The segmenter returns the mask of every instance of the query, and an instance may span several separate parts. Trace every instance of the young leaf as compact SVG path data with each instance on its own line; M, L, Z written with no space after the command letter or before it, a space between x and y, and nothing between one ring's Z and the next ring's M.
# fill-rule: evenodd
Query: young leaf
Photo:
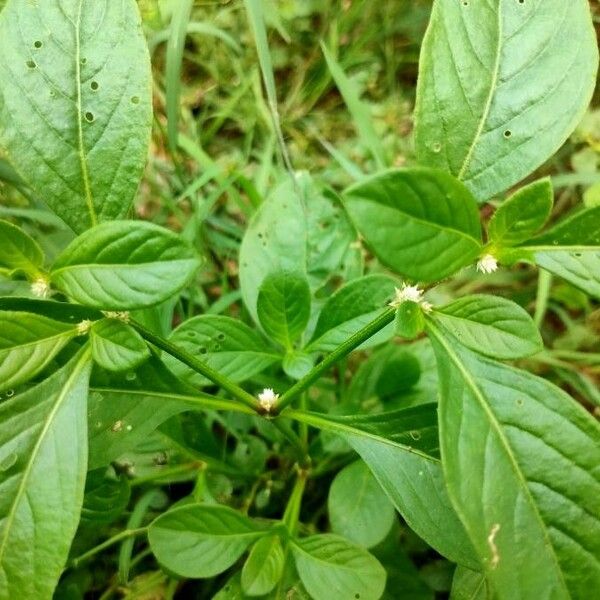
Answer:
M332 594L339 598L370 600L379 600L385 588L386 572L376 558L365 550L337 536L329 534L322 534L294 541L291 546L300 578L307 591L316 600L331 600Z
M530 239L544 226L551 214L553 203L553 187L550 179L546 178L535 182L522 188L505 201L494 214L490 222L488 231L490 240L496 245L505 246L517 245Z
M449 174L432 169L413 168L409 169L388 171L361 182L347 189L344 194L344 204L356 227L379 260L396 273L412 280L423 282L434 282L452 274L475 260L481 251L481 233L478 210L474 199L466 187Z
M543 349L543 341L537 328L528 313L522 308L513 302L503 298L487 295L473 295L461 298L432 313L431 318L456 337L465 346L484 355L501 359L515 359L535 354Z
M587 0L546 0L539 2L528 0L478 2L472 1L436 1L422 48L416 106L416 143L419 160L422 164L445 169L463 181L480 201L484 201L512 186L533 171L560 148L584 114L594 90L598 60L597 44Z
M369 275L349 282L338 290L327 300L320 313L312 339L307 348L308 352L330 352L379 315L385 308L387 304L394 294L394 280L384 275ZM392 336L392 329L390 325L360 347L365 348L384 342Z
M364 460L396 508L414 531L439 552L451 560L474 569L478 569L478 559L463 527L450 503L445 486L440 462L436 458L438 447L436 404L426 404L392 412L377 414L345 416L325 415L294 410L284 411L287 416L341 436Z
M116 221L97 226L81 235L64 250L54 263L51 274L51 281L62 291L78 303L104 310L124 310L148 307L159 303L180 291L189 282L199 265L199 260L193 249L177 234L151 223L139 221Z
M149 358L150 354L147 345L138 332L125 323L117 319L103 319L92 324L90 331L90 338L93 360L103 368L112 371L124 371L135 368Z
M39 275L44 261L44 256L42 250L35 240L34 240L21 229L6 221L0 219L0 238L2 242L0 246L0 268L5 268L10 271L22 271L28 275L34 277Z
M289 350L304 331L310 317L311 295L308 281L303 274L296 272L275 271L269 274L263 281L260 287L257 302L257 312L260 323L264 329L265 333Z
M5 600L20 598L50 598L66 562L71 542L76 530L83 500L87 464L87 429L85 420L87 391L90 363L88 351L82 351L47 380L22 394L0 403L0 464L6 465L0 474L0 599Z
M306 272L307 243L306 218L301 200L291 182L287 181L275 189L273 193L265 200L251 220L240 247L239 268L240 285L244 302L253 319L258 323L257 304L260 287L267 276L276 271Z
M276 352L267 346L259 334L239 320L224 316L210 315L200 315L186 321L176 329L169 339L187 351L202 358L208 365L233 381L239 383L254 376L281 359ZM194 385L204 386L210 383L207 379L171 357L165 357L165 362L176 375Z
M241 577L241 583L244 593L250 596L262 596L272 591L282 577L285 563L285 558L280 539L277 535L264 537L257 541L251 550L242 570Z
M532 240L525 245L515 251L517 257L534 262L538 266L566 280L591 295L600 298L600 207L581 211L560 223L555 227L541 236Z
M600 458L600 426L584 409L551 383L522 371L487 360L462 347L453 337L430 325L440 372L440 437L444 470L450 496L479 556L489 582L499 599L529 598L584 599L600 585L600 485L596 473Z
M413 340L424 331L425 325L425 317L422 309L419 303L410 301L406 301L400 304L396 311L395 320L395 331L397 335L409 340Z
M395 509L367 466L363 461L356 461L346 467L337 474L330 487L327 504L332 531L365 548L371 548L383 541L389 532L395 520Z
M7 311L0 311L0 391L9 389L27 381L39 373L78 332L73 325L52 320L46 317L25 312Z
M206 578L215 576L232 566L252 543L266 534L269 528L227 507L215 505L209 506L195 504L178 507L161 515L150 525L148 535L152 551L161 564L171 571L183 577L194 578Z
M0 105L0 143L27 184L76 232L81 232L101 221L125 217L136 192L146 159L151 129L151 85L150 62L135 0L63 3L59 0L32 3L27 0L10 0L0 18L0 87L4 101Z

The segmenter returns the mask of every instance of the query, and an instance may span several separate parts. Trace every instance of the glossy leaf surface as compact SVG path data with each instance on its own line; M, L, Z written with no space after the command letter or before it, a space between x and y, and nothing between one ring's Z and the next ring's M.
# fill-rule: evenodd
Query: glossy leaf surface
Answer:
M436 0L422 48L416 110L416 142L418 158L422 164L447 170L463 181L480 201L484 201L512 186L532 172L560 148L583 116L593 93L598 62L598 50L587 0L574 0L566 4L563 0L516 0L466 1Z
M111 371L123 371L136 368L149 357L150 353L146 344L137 331L125 323L117 319L103 319L91 325L90 336L93 360L100 366Z

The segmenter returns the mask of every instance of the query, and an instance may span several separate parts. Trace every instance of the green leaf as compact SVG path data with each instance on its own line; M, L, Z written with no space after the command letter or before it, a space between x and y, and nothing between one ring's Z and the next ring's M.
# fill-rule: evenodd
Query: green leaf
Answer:
M306 349L310 352L330 352L374 319L385 310L387 304L394 294L394 280L384 275L369 275L352 281L343 286L328 298L320 314L310 343ZM393 334L393 328L389 326L362 345L362 349L387 341Z
M112 371L124 371L135 368L148 359L150 353L145 342L136 330L118 319L103 319L92 324L90 331L90 337L93 360L103 368Z
M0 104L0 146L6 150L12 164L35 193L75 231L81 232L99 222L125 216L136 193L147 155L152 119L150 61L135 0L63 3L59 0L32 3L27 0L10 0L0 19L0 84L3 100Z
M450 595L450 600L488 600L489 596L485 576L478 572L459 566L458 566L455 571L452 583L452 587Z
M363 461L357 461L347 466L336 475L330 487L328 498L328 511L332 531L365 548L371 548L383 541L391 529L395 521L395 509L367 466Z
M344 416L326 415L286 409L285 415L323 430L335 433L343 438L363 459L398 511L413 530L442 555L457 563L477 569L478 562L471 544L448 498L440 462L436 458L438 447L436 404L424 404L406 409L378 414Z
M251 550L242 570L241 583L243 590L248 596L262 596L272 591L282 577L285 563L285 557L280 538L276 535L265 537L257 541Z
M193 249L177 234L151 223L139 221L116 221L97 226L81 235L70 244L55 261L51 274L51 281L63 292L77 302L95 308L109 310L124 310L141 308L155 305L175 294L188 284L200 264Z
M425 317L422 309L419 303L410 301L405 301L401 303L396 312L395 319L395 330L396 334L408 340L413 340L422 333L425 327Z
M200 357L211 367L234 382L239 383L254 376L281 359L277 353L267 346L259 334L239 320L224 316L210 315L201 315L186 321L176 329L170 337L171 341L190 353ZM211 385L210 381L173 358L165 356L165 362L175 375L196 386Z
M550 179L546 178L535 182L522 188L505 201L494 214L490 222L488 231L490 240L497 245L516 245L530 239L544 226L550 216L553 205L553 187Z
M108 477L104 468L88 473L85 489L85 493L81 515L82 520L95 523L109 523L121 517L127 507L131 494L131 490L128 480L125 476L115 477Z
M409 169L388 171L361 182L346 190L344 194L344 203L349 214L356 227L379 260L396 273L412 280L423 282L434 282L453 274L461 268L474 262L481 250L481 232L478 212L475 200L465 186L448 174L434 169L413 168Z
M422 46L416 108L416 144L419 161L423 164L447 170L463 181L481 202L510 187L531 173L558 150L582 118L592 96L595 84L598 61L597 45L587 0L533 2L529 0L451 1L435 2L429 27Z
M76 355L70 362L41 384L0 404L0 464L4 465L0 477L0 599L5 600L20 598L50 598L66 562L71 542L76 530L83 500L87 461L87 431L85 419L87 391L90 363L88 351L83 351Z
M42 316L24 312L8 311L0 311L0 391L12 388L31 379L47 366L65 345L76 336L77 331L74 326L52 320Z
M307 241L306 218L301 200L291 182L286 180L264 201L249 223L240 248L239 265L239 276L243 300L254 321L258 323L257 303L260 288L267 275L279 271L306 273Z
M3 242L0 246L0 268L5 268L11 271L22 271L32 277L39 276L44 260L44 255L42 250L35 240L34 240L21 229L6 221L0 219L0 238Z
M563 221L546 233L515 250L514 257L533 262L540 267L566 280L590 295L600 298L600 207L581 211Z
M455 301L433 312L431 318L458 339L462 344L475 351L490 357L505 359L513 359L525 357L543 350L543 342L538 330L529 314L521 307L513 302L503 298L489 295L470 295Z
M600 587L600 485L596 470L600 462L600 426L587 411L551 383L525 372L484 359L461 346L453 337L430 325L436 351L440 376L440 437L445 476L452 501L469 534L496 597L503 599L525 598L586 599L591 591Z
M94 309L64 302L60 302L21 297L0 297L0 311L12 311L34 313L55 320L76 325L85 320L97 320L102 318L102 313Z
M269 274L263 281L260 287L257 302L257 312L259 321L266 334L281 344L287 349L292 349L294 343L302 334L310 318L311 296L309 285L305 276L301 273L276 271Z
M294 541L291 546L300 578L307 591L316 600L331 600L332 596L339 598L370 600L379 600L385 588L386 572L376 558L365 550L337 536L329 534L322 534Z
M188 505L169 510L150 524L148 535L152 551L162 565L177 575L190 578L209 578L219 574L231 567L252 543L266 534L267 527L227 507L221 506Z

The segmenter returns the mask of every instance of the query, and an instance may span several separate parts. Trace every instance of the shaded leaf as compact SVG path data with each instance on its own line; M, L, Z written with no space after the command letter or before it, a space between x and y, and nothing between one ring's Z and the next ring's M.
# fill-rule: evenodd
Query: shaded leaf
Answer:
M0 237L2 240L0 247L0 268L6 268L9 272L16 271L21 271L33 277L40 274L40 270L43 265L44 259L43 252L35 240L34 240L21 229L6 221L0 219Z

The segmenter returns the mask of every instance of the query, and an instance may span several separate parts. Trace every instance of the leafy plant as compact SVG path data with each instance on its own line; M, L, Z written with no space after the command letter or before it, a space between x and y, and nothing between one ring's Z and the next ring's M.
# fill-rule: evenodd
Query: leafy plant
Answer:
M0 16L0 177L25 208L6 211L0 221L0 518L0 600L101 597L296 598L359 600L432 597L446 591L452 599L588 599L600 586L600 457L596 353L569 349L561 355L545 349L549 329L543 329L555 275L566 304L596 308L600 293L600 207L593 203L565 213L565 201L555 204L553 180L536 170L558 151L586 112L595 84L599 53L586 0L435 1L420 58L415 114L416 162L391 169L392 159L358 87L330 43L322 44L322 66L330 71L366 148L365 171L327 143L346 175L338 181L294 171L282 124L266 25L286 35L284 24L255 0L243 2L260 64L239 98L253 85L268 133L265 154L254 171L227 170L202 147L222 125L190 137L183 133L193 115L181 110L187 33L218 37L232 52L241 52L236 39L212 24L192 22L194 2L173 3L170 28L150 34L162 15L159 3L9 0ZM161 198L180 228L130 217L152 136L152 76L139 7L154 50L165 41L165 95L156 92L155 179L166 177L167 162L178 192ZM533 272L527 265L539 267L537 294L529 296L522 281ZM569 323L568 310L555 308L556 314ZM585 331L592 349L598 335Z

